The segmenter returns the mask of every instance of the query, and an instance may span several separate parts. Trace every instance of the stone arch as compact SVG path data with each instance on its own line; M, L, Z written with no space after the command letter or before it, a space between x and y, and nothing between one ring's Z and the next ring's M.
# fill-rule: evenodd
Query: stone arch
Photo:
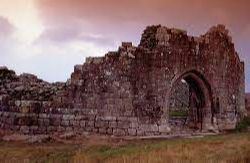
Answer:
M210 84L203 74L196 70L192 69L193 70L185 71L187 72L177 74L175 78L171 81L170 87L167 93L166 100L166 104L167 108L164 111L164 118L167 118L169 121L169 117L170 103L171 93L178 83L179 82L184 79L187 83L194 91L201 103L200 102L201 112L200 116L201 120L201 125L200 129L202 130L206 130L211 128L213 121L213 117L212 113L213 109L213 102L211 85Z

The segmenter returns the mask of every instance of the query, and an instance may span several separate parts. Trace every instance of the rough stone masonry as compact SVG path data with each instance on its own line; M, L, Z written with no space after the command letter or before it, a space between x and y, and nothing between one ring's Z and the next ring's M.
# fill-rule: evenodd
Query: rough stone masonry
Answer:
M249 116L250 114L250 93L247 93L246 96L246 111L247 109Z
M0 67L0 128L24 134L48 134L58 132L68 132L73 131L78 133L87 132L119 136L135 136L174 135L183 132L198 132L221 131L235 128L237 122L245 113L245 86L244 65L236 51L227 30L223 25L214 26L205 34L199 37L188 36L184 30L173 29L158 25L147 27L144 31L139 45L136 47L124 41L117 51L108 53L102 57L87 58L83 65L76 65L70 79L65 83L48 83L30 74L15 75L15 72L5 67ZM180 80L185 80L196 95L199 101L199 105L195 105L201 110L201 114L197 115L202 125L198 130L176 129L176 126L169 122L169 104L171 91Z

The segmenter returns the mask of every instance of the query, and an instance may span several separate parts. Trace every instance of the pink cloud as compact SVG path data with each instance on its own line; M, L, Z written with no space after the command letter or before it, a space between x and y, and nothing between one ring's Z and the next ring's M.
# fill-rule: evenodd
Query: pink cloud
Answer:
M74 41L78 41L89 42L94 43L100 46L114 46L115 44L113 39L108 37L109 36L93 35L95 34L83 33L85 32L81 31L81 28L75 28L71 27L59 26L60 27L48 28L42 33L42 35L36 40L36 44L37 43L41 41L50 41L54 43L68 43Z
M249 24L250 6L248 0L238 0L237 3L232 0L223 0L219 1L215 0L206 1L198 0L177 0L173 1L169 0L139 0L135 1L131 0L122 1L112 0L105 0L101 2L98 0L73 0L75 1L67 0L38 0L37 5L44 24L50 27L53 26L70 28L78 30L79 28L83 31L92 33L109 35L113 37L127 40L131 39L132 40L138 39L139 35L146 26L152 24L161 24L173 27L173 26L186 29L190 32L195 34L199 34L204 32L211 26L218 23L222 23L227 25L235 35L241 33L243 28Z
M14 29L13 25L11 24L10 23L6 18L0 16L0 38L4 38L8 37L11 33L12 35L12 33Z
M220 23L225 24L230 31L236 45L236 49L240 52L241 57L246 63L247 70L246 74L248 83L250 83L250 70L249 56L250 46L249 48L250 41L247 30L250 25L249 14L250 16L250 5L248 0L238 0L237 2L233 0L187 0L135 0L120 1L116 0L59 0L37 0L37 6L42 20L45 26L48 29L44 34L55 40L65 40L73 38L81 39L81 34L84 33L83 39L95 42L99 40L94 37L88 37L92 35L100 35L110 40L114 40L118 42L123 41L128 41L139 42L141 32L142 32L145 26L153 24L160 24L172 27L182 28L188 30L188 33L197 35L205 33L210 26ZM104 41L99 41L99 45L106 42L105 38ZM250 90L250 86L247 86L247 90ZM53 31L48 32L52 27Z

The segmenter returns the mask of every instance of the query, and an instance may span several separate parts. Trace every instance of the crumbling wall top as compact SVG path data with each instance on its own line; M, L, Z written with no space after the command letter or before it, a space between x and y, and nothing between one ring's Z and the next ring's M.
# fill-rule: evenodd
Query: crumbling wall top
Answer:
M211 27L206 34L201 36L201 38L208 38L212 39L217 38L222 38L229 43L233 45L232 38L229 33L229 30L224 26L226 25L219 24L218 25Z
M6 67L5 66L1 66L0 69L0 78L1 80L6 79L12 77L10 78L16 77L16 73L12 70L10 70Z
M139 45L139 47L148 48L150 49L155 47L157 45L168 45L168 43L171 38L175 38L185 36L187 37L187 31L181 29L173 28L169 28L164 26L158 25L156 26L149 26L145 29L143 34L142 35L141 41Z
M226 29L225 25L219 24L215 26L213 26L208 30L207 34L213 33L216 32L222 33L226 35L230 34L229 33L229 31L230 30Z
M218 24L218 25L211 27L205 35L201 35L200 37L192 37L187 35L187 31L180 29L174 28L170 28L163 26L159 25L155 26L148 26L144 31L142 35L141 41L139 45L139 47L147 48L151 49L155 47L157 45L166 45L168 46L171 39L175 40L176 38L185 37L192 38L196 38L193 40L199 43L204 41L207 43L211 42L209 41L210 39L219 38L227 39L229 43L232 43L232 38L229 34L229 30L227 29L226 29L225 25Z

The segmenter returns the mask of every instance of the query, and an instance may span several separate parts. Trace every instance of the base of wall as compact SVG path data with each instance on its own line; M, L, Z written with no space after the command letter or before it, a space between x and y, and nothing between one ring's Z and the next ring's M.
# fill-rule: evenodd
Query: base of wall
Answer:
M90 117L85 115L63 114L43 114L45 113L38 114L30 113L4 112L0 112L0 128L7 131L11 131L16 133L33 135L40 134L49 134L58 133L73 132L77 134L81 134L85 132L94 133L104 135L111 135L121 137L131 136L134 137L162 137L160 136L166 137L192 135L198 135L206 133L220 133L217 126L208 125L201 131L187 130L177 131L172 128L167 124L155 125L157 124L140 124L138 118L120 117ZM231 129L235 127L235 123L229 123L227 122L223 129ZM221 129L220 125L219 129Z

